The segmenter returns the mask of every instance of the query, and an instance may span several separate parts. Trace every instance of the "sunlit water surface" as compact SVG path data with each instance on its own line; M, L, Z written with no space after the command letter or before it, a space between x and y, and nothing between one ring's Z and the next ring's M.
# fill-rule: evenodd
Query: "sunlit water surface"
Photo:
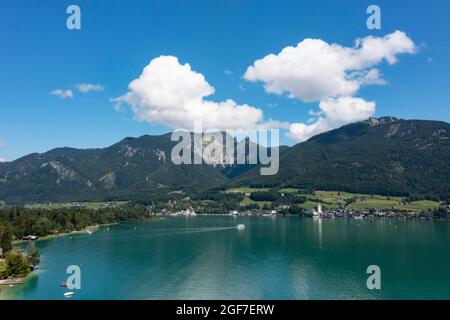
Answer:
M1 290L0 297L10 299L66 299L62 294L68 290L59 285L67 279L66 269L70 265L78 265L81 269L81 287L71 299L403 299L450 299L450 224L445 222L396 221L392 220L350 220L342 219L324 220L296 217L263 217L198 216L194 217L167 217L159 220L140 223L126 223L103 228L91 234L79 234L35 242L42 255L41 268L32 274L23 285ZM381 290L369 290L366 285L367 275L366 270L369 265L378 265L381 269ZM245 224L245 230L237 230L237 224Z

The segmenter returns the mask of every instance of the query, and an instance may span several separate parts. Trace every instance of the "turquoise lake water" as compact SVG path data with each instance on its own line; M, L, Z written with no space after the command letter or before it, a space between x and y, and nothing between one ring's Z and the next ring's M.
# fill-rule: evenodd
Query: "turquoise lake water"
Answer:
M66 268L70 265L78 265L81 270L81 287L71 299L442 299L450 299L450 222L395 221L391 220L350 220L342 219L324 220L296 217L262 217L196 216L192 217L167 217L159 220L139 223L126 223L103 228L91 234L80 234L39 241L35 243L42 255L41 268L33 273L23 285L2 290L0 297L5 299L66 299L62 294L68 290L59 286L67 279ZM366 270L369 265L378 265L381 269L381 290L369 290L366 285L367 276ZM245 230L236 230L236 224L245 224Z

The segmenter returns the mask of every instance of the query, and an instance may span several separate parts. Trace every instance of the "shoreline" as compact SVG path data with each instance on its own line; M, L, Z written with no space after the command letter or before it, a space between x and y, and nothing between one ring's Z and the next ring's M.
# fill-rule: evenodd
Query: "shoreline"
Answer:
M22 277L24 278L18 278L4 279L0 280L0 286L10 286L19 285L23 283L26 277Z
M450 221L450 218L430 217L422 217L414 215L408 216L406 212L405 215L400 215L390 216L386 215L382 216L378 215L368 216L352 216L348 215L331 217L326 215L318 216L307 215L289 214L284 215L280 214L220 214L198 213L194 215L173 214L155 215L153 216L161 218L168 217L191 217L214 216L243 217L263 217L267 218L288 217L297 217L310 218L324 220L340 220L344 219L351 220L388 220L411 221Z
M63 237L71 235L82 234L96 231L103 227L118 224L117 222L113 223L103 224L99 224L88 226L86 227L81 230L76 230L69 232L64 232L56 234L52 234L40 237L36 240L23 240L21 239L12 241L12 244L15 245L24 243L40 241L47 240L55 238Z
M100 224L93 225L85 227L81 230L76 230L71 232L67 232L40 237L36 240L32 241L28 240L16 240L12 242L12 245L15 246L19 244L30 242L42 241L71 235L82 234L96 231L103 227L118 224L117 221L116 223ZM34 273L37 268L36 268L30 272L24 277L20 278L4 279L0 279L0 291L4 290L8 288L19 286L24 284L27 279Z

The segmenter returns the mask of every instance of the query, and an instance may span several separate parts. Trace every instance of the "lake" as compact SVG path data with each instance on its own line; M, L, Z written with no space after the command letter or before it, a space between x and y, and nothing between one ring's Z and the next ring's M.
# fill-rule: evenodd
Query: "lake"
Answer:
M81 287L71 299L450 299L450 223L437 221L431 222L384 220L354 220L340 219L320 220L298 217L275 217L194 216L190 217L166 217L154 221L120 224L101 229L91 234L79 234L35 242L42 255L41 268L28 277L23 285L2 290L0 297L7 299L66 299L62 294L68 290L59 286L69 277L66 270L69 265L78 265L81 270ZM381 270L381 289L369 290L365 282L369 276L366 272L368 265L378 265ZM237 224L245 224L245 230L237 230Z

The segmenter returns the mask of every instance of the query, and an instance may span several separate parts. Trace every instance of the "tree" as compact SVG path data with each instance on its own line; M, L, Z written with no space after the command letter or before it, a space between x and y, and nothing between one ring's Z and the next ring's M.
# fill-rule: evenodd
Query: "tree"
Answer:
M49 234L50 232L51 225L51 221L45 217L42 217L37 220L32 227L32 234L34 234L38 236L44 236Z
M434 210L433 212L433 216L436 218L447 218L447 210L442 206L438 207L440 208Z
M250 196L250 199L254 201L269 201L271 202L276 200L280 197L279 193L270 191L260 191L258 192L252 192Z
M6 276L19 277L23 277L27 275L31 270L28 259L19 252L11 251L6 254L5 259L5 270Z
M7 252L11 250L12 248L12 231L9 225L5 224L6 225L1 225L0 223L0 248L4 249L3 250L3 252Z
M40 253L36 248L34 244L35 243L29 243L27 251L28 251L27 258L30 266L34 267L33 268L39 264L40 262Z
M1 279L7 278L8 274L7 276L6 264L4 262L0 262L0 279Z

